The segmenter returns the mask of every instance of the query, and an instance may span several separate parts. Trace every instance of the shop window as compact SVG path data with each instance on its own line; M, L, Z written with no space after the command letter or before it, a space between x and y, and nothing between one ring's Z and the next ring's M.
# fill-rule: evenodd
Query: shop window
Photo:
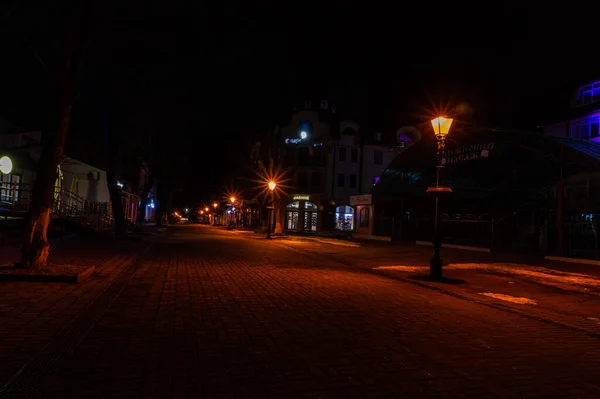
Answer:
M318 206L312 202L306 201L305 204L305 209L308 210L318 210Z
M338 206L336 209L336 227L338 230L349 231L354 229L354 209L349 206Z

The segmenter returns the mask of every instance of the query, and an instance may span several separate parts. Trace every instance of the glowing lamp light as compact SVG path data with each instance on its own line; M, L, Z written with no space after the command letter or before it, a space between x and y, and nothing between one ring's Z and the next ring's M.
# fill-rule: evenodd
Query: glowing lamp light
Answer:
M209 208L207 207L205 207L204 211L208 212L209 210Z
M431 121L436 137L437 136L445 137L448 134L453 121L453 118L439 117L432 120Z
M232 204L235 203L236 198L235 197L231 197L230 200L230 201Z
M276 187L276 183L274 181L270 181L268 184L268 186L269 190L273 191Z
M200 211L200 214L204 214L204 211Z
M216 209L218 205L217 203L213 203L213 207Z
M8 174L12 171L13 165L12 160L7 156L2 156L0 159L0 172L4 174Z
M307 137L307 133L305 131L301 131L300 134L300 138L302 139L306 139Z

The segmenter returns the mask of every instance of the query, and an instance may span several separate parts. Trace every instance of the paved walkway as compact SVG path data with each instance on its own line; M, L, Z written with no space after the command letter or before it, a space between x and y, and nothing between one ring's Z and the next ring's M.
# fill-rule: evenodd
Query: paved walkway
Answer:
M30 359L37 353L78 314L84 310L123 270L127 266L133 263L140 252L150 244L149 240L127 241L117 241L105 239L84 239L74 238L55 245L51 254L51 261L58 263L69 263L83 265L96 265L96 271L93 276L80 284L20 282L0 281L0 386L5 383ZM0 247L3 251L4 262L17 260L18 248ZM26 397L18 395L14 397Z
M600 398L600 340L577 331L526 318L336 262L290 249L271 241L252 239L247 235L195 226L176 227L172 237L161 241L142 263L129 267L105 293L94 293L99 299L73 317L72 328L51 337L37 335L45 318L57 317L59 306L50 304L32 320L41 324L21 327L21 343L36 339L50 342L45 351L29 354L30 362L0 397L32 397L41 392L44 397L109 398L428 398ZM64 298L64 303L75 302L73 295Z

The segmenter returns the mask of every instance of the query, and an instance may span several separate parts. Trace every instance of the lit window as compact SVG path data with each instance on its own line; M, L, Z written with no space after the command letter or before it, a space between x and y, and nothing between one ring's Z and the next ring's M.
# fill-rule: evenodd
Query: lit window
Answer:
M582 139L597 138L600 134L600 116L595 115L582 118L571 121L570 126L569 136L575 138Z
M578 106L582 106L600 101L600 81L590 84L586 85L579 88L578 93L576 105Z

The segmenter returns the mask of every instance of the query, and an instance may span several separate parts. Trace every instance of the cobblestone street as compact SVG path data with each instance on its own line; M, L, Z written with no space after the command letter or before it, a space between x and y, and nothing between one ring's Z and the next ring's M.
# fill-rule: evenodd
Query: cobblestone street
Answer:
M138 261L120 267L123 271L100 291L93 288L103 273L65 294L62 304L52 299L57 293L48 292L47 300L13 310L13 323L4 322L5 341L37 342L34 352L3 351L3 362L25 367L14 377L2 373L2 383L7 384L0 397L95 398L520 398L600 398L600 340L597 336L508 312L370 271L366 267L353 266L348 259L339 263L325 254L303 253L275 240L262 240L248 234L197 226L175 227ZM68 318L59 315L64 304L74 302L77 294L88 296L87 304L69 312L70 328L44 335L43 320L53 317L65 325ZM2 283L3 301L17 301L17 293L60 284ZM41 309L29 323L17 323L33 314L32 308ZM14 376L19 368L10 368Z

